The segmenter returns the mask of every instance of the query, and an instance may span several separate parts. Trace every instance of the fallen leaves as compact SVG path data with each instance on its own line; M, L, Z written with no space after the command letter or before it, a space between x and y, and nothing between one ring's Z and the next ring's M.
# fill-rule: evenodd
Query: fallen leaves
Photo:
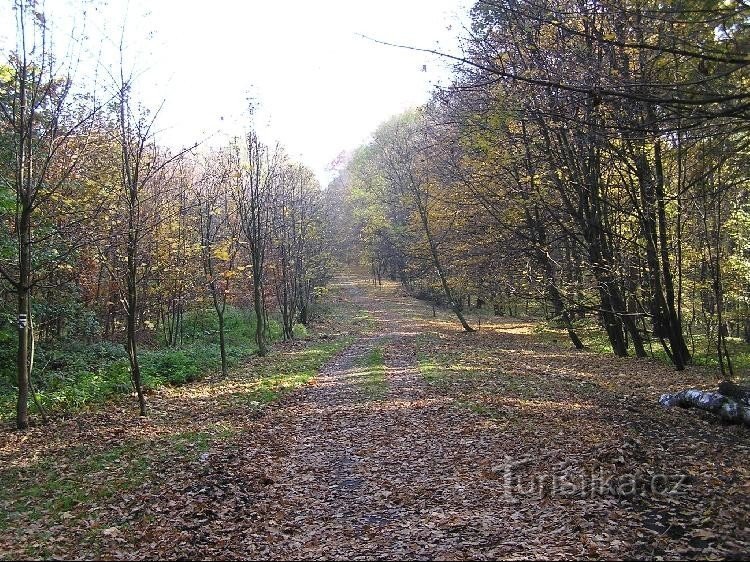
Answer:
M0 522L0 551L3 557L246 559L372 558L491 559L606 558L728 558L749 551L747 430L727 427L705 418L679 416L654 406L653 397L670 388L701 382L698 369L679 376L654 362L619 359L571 351L537 342L529 326L520 322L484 324L481 333L462 335L447 315L433 319L430 308L393 290L367 287L353 279L339 281L344 290L331 293L333 314L322 324L326 334L360 333L354 344L324 363L346 341L341 336L292 346L272 359L250 364L246 369L266 375L263 379L241 376L225 381L160 391L153 396L154 419L142 422L116 402L106 409L22 434L6 432L0 435L1 475L15 496L0 492L0 507L10 518ZM326 363L313 385L304 377L275 379L289 365L315 371ZM377 400L371 399L373 382L362 366L377 367ZM349 324L331 318L343 310Z

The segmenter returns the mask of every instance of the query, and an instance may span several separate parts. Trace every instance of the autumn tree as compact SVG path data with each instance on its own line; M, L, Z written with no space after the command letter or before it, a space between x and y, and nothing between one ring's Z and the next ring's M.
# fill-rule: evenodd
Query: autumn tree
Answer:
M50 31L43 12L38 11L35 3L20 0L13 5L16 18L16 49L11 54L7 66L0 67L0 125L8 158L3 160L3 167L8 166L2 175L15 199L15 208L8 220L14 243L14 252L0 263L0 275L12 288L17 297L18 343L16 380L18 388L16 425L20 429L28 427L29 374L31 369L30 350L33 339L32 330L31 303L33 290L40 280L51 273L72 248L63 246L49 252L42 252L45 245L50 249L57 229L69 221L53 221L45 223L43 232L40 220L62 197L62 192L75 184L75 173L87 151L88 129L98 109L97 100L73 94L73 61L57 61L51 48Z
M240 273L238 261L239 241L239 230L232 195L242 178L240 162L237 151L230 148L210 152L201 162L194 193L200 237L201 260L206 284L217 317L222 376L228 376L228 365L226 351L226 338L225 315L232 282Z
M246 137L246 161L243 166L242 180L235 193L235 199L240 220L241 231L249 252L252 271L253 298L256 322L255 337L259 355L263 356L268 353L268 327L265 294L266 270L266 260L270 242L272 201L275 182L279 181L280 166L283 162L283 155L280 147L270 148L262 143L255 132L251 131Z

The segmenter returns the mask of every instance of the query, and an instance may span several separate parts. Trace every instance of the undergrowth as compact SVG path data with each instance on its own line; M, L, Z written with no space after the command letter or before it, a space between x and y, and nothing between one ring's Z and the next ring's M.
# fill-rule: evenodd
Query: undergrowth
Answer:
M35 351L35 363L32 380L37 400L48 413L77 410L87 405L100 403L117 394L131 392L130 368L124 347L121 343L108 341L88 342L67 339L53 342L38 342ZM158 345L141 345L139 349L139 361L144 389L148 391L164 385L180 385L202 379L220 372L221 359L218 343L218 322L212 310L190 312L185 316L179 345L172 347L162 343ZM229 367L237 366L257 352L254 342L255 326L252 312L231 308L226 312L226 351ZM4 331L4 336L0 350L0 419L10 419L14 414L16 398L15 375L15 340ZM280 323L270 320L269 335L272 342L281 339ZM295 326L295 336L301 338L307 337L307 330L302 326ZM30 401L31 412L38 410L34 401Z

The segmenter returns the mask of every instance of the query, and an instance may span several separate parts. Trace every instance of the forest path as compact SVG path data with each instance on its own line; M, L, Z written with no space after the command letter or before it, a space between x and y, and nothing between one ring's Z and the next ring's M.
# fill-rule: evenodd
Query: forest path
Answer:
M458 558L495 557L509 552L504 543L519 540L517 530L510 533L504 523L514 510L505 502L496 501L503 494L496 479L485 478L486 464L502 450L503 436L489 431L479 416L467 425L465 412L453 407L449 398L433 396L417 369L417 339L429 317L424 304L391 290L363 289L356 278L339 281L351 300L375 320L371 335L361 338L322 370L316 383L280 411L275 437L287 453L273 479L281 485L266 488L268 495L262 501L272 522L264 529L271 541L257 551L258 556L278 558ZM374 348L382 351L383 365L367 366L365 361ZM379 367L385 379L371 392L367 382Z
M177 489L179 518L198 518L200 525L181 525L178 537L168 520L148 525L149 536L163 535L152 552L187 558L338 559L543 559L555 558L732 557L748 550L747 434L742 428L722 428L677 412L660 410L654 400L663 389L686 384L685 375L653 362L604 357L545 343L531 333L532 324L512 319L484 318L481 331L466 334L451 315L410 297L394 282L375 287L362 277L341 275L333 288L342 311L369 318L366 331L321 369L315 383L291 394L228 445L215 445L205 457L186 496L184 486ZM199 509L181 504L198 500ZM706 458L718 460L706 471ZM725 482L717 495L718 476Z
M334 282L313 336L306 341L277 344L269 358L255 358L226 378L156 391L149 398L151 417L134 419L131 396L25 433L0 433L0 525L0 558L131 559L516 559L585 558L744 559L750 550L750 433L742 426L722 426L712 415L659 408L656 401L661 392L713 384L711 372L693 368L679 374L660 362L579 352L534 334L532 322L483 316L475 309L466 316L480 330L467 334L447 311L433 310L390 281L377 288L361 276L341 274Z

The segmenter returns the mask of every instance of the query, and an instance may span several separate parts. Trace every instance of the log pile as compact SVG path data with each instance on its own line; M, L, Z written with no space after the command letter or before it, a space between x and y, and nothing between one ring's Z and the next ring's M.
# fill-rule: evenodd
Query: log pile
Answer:
M685 408L695 407L716 414L723 420L729 423L743 424L750 427L750 390L746 389L728 381L725 381L719 385L719 391L707 391L696 389L688 389L672 394L662 394L658 402L665 407L679 406Z

